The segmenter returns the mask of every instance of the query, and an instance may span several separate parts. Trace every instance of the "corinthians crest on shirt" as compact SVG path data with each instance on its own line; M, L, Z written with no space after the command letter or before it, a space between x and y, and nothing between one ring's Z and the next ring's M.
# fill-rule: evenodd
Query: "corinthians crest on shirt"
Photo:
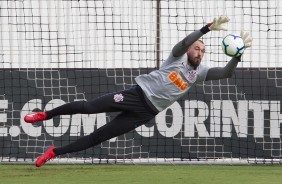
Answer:
M198 72L195 70L190 70L189 72L188 70L187 79L190 83L194 83L196 81Z

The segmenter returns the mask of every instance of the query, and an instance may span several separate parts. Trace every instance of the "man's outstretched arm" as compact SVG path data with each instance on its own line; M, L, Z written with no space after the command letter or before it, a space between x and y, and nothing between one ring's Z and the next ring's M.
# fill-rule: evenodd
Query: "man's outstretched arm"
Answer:
M206 77L206 81L211 80L217 80L227 78L231 78L234 71L237 66L239 61L241 61L241 56L239 57L235 57L231 59L225 67L214 67L209 69Z
M202 33L201 29L202 31L206 26L199 30L195 31L191 33L187 36L181 41L174 46L172 50L172 54L174 57L178 57L181 56L186 53L188 48L196 41L202 36L206 33L209 32L209 28L205 29L205 33L204 30Z
M218 17L220 18L215 18L212 23L210 23L203 27L199 30L193 32L187 36L173 47L172 52L173 56L176 57L182 56L182 55L186 53L188 48L196 41L202 36L212 30L227 30L221 25L229 21L229 18L227 17Z
M241 60L241 56L237 57L235 57L231 59L225 67L214 67L209 69L206 77L206 81L211 80L217 80L227 78L231 78L233 73L236 68L238 64ZM241 36L243 39L245 43L246 48L248 48L251 46L252 40L249 36L249 33L247 33L241 32Z

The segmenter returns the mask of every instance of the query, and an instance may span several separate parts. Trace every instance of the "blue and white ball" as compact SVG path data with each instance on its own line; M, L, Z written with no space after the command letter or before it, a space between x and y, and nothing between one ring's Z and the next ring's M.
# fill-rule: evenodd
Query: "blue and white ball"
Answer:
M244 51L246 49L244 41L241 36L234 34L230 34L226 36L222 41L221 47L222 47L224 53L229 56L232 57L237 57L241 55Z

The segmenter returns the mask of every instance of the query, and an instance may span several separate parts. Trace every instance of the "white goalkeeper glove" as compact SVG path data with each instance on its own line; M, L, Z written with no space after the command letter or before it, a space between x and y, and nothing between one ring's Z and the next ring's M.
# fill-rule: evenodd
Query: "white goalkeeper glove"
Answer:
M230 21L230 19L226 16L221 16L218 18L214 18L213 22L208 24L209 26L209 30L224 30L226 31L227 29L221 25Z
M249 32L247 32L241 31L241 34L240 35L244 41L245 45L246 49L247 48L251 47L252 43L252 39L249 35Z

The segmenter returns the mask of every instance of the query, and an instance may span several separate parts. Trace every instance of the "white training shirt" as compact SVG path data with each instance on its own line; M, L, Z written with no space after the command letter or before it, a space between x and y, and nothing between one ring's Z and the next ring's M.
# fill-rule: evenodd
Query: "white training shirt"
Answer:
M156 108L160 111L165 109L189 91L189 89L197 83L205 81L209 67L205 66L201 64L195 69L189 65L188 66L187 59L187 53L179 57L174 57L171 53L165 62L164 62L159 70L155 70L148 74L144 74L137 77L135 79L137 83L142 89L146 96Z

